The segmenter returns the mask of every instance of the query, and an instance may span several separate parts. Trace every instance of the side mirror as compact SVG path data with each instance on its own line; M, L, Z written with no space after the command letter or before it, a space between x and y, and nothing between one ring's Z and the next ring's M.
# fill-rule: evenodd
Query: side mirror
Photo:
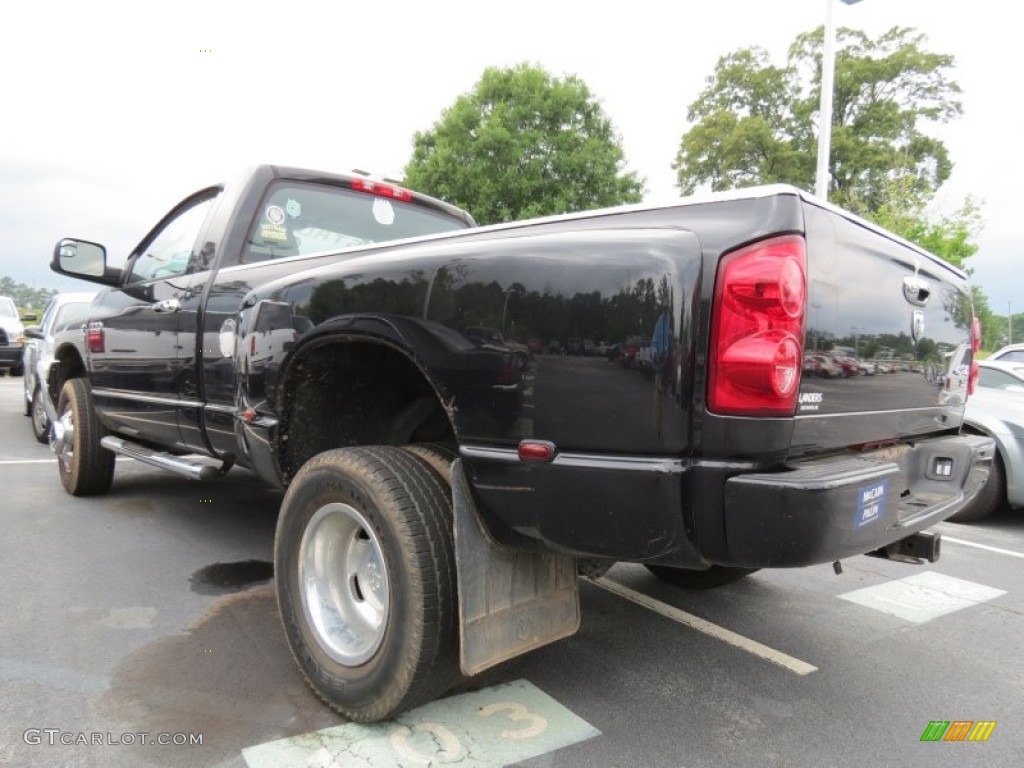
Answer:
M42 340L44 337L40 326L36 325L32 325L24 327L24 335L29 338Z
M110 285L117 284L120 278L120 270L108 270L106 263L106 250L101 244L70 238L59 240L54 250L51 266L53 271L70 276Z

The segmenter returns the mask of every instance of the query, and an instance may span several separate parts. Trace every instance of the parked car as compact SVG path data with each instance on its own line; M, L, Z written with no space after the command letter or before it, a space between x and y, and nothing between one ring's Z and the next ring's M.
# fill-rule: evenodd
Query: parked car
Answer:
M11 298L0 296L0 371L5 371L13 375L21 375L23 368L24 330L15 302Z
M852 357L837 357L833 358L834 363L840 368L841 374L844 378L849 378L861 375L860 363Z
M980 360L977 390L968 398L965 412L964 429L993 437L997 446L997 455L988 481L972 502L949 519L955 522L970 522L980 520L1003 508L1024 506L1024 362L1006 362L1004 357L1002 361Z
M990 355L988 359L992 361L1011 362L1024 363L1024 344L1017 343L1005 346Z
M839 364L836 363L834 359L826 355L820 354L811 356L817 366L816 373L819 376L825 378L839 378L843 376L843 371Z
M47 443L50 424L46 403L48 396L55 409L56 403L47 386L50 375L50 369L56 358L56 351L61 344L70 344L79 348L84 343L84 332L81 327L88 315L95 292L59 293L51 298L44 310L39 324L25 327L24 374L23 383L25 416L31 416L33 433L39 442Z

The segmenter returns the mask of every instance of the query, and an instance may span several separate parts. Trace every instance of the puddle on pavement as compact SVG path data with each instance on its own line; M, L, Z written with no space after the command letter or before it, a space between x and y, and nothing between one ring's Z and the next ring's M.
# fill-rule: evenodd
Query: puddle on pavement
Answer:
M286 645L273 590L267 586L219 599L188 631L146 644L122 660L113 670L110 686L95 704L97 722L104 723L104 731L162 733L203 733L202 746L118 746L118 757L136 766L187 767L218 764L238 757L242 748L327 727L344 722L316 698L303 679Z
M190 577L191 591L205 595L220 595L241 591L251 586L271 580L274 574L272 563L258 560L248 560L236 562L217 563L201 568Z

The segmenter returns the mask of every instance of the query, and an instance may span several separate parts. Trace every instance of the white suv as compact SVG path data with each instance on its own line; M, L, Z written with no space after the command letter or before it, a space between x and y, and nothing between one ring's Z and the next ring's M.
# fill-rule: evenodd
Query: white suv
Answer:
M24 328L20 320L16 305L12 299L0 296L0 371L6 370L13 375L21 375L23 368Z

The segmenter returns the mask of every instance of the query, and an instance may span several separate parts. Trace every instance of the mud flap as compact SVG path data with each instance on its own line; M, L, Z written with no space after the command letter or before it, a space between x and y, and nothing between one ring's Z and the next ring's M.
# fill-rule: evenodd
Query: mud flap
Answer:
M491 540L480 522L462 467L461 459L452 466L452 484L454 508L454 531L459 601L461 650L460 660L462 672L467 675L475 675L499 663L575 633L581 625L576 561L574 557L550 553L525 552L504 548Z

